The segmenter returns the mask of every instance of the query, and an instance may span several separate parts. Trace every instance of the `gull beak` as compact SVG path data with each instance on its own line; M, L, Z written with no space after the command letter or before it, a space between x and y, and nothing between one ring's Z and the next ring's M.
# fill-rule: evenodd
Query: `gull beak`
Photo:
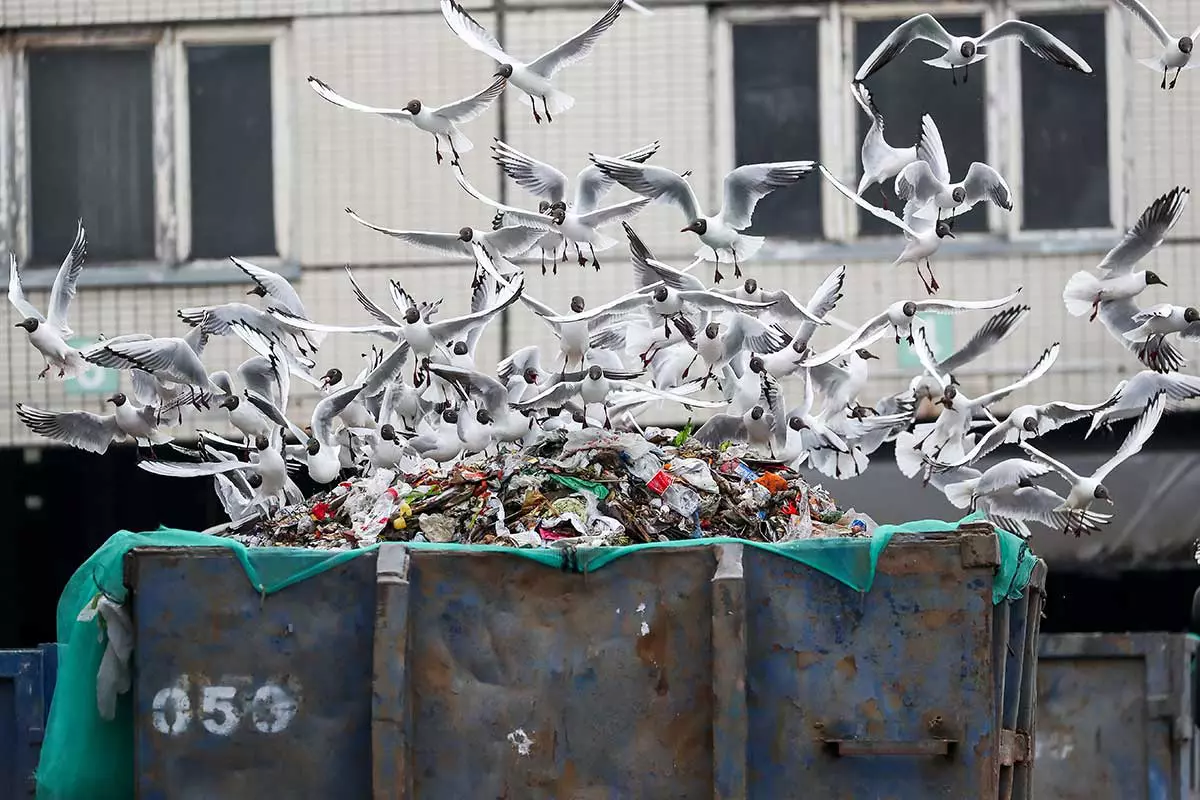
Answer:
M953 239L957 238L953 232L949 230L947 232L947 236L948 236Z
M501 77L503 73L501 72L503 71L498 69L497 71L493 73L493 77Z
M248 296L257 294L256 290L253 289L245 293Z
M945 406L945 399L946 398L942 397L933 402L937 405L941 405Z
M692 228L689 226L681 229L680 228L680 232L691 232Z

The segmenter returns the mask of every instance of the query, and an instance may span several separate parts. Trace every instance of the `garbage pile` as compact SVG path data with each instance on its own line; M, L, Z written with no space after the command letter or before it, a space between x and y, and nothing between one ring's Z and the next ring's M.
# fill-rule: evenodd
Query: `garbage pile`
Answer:
M480 455L438 470L417 459L341 483L298 504L281 508L273 517L250 522L226 534L250 546L286 546L336 550L363 547L382 541L416 541L525 547L610 546L721 536L776 543L819 537L870 536L876 524L867 516L839 510L830 493L777 463L752 457L742 445L706 448L684 434L650 428L645 435L591 429L552 433L524 450Z

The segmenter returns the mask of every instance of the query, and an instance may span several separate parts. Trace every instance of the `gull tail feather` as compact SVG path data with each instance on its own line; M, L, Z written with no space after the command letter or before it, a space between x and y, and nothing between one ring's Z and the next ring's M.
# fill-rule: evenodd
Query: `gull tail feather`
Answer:
M573 107L575 100L572 96L558 89L552 89L544 98L545 104L549 109L551 116L565 112ZM525 105L534 107L539 113L545 110L543 103L543 96L532 97L528 94L520 93L519 100ZM536 98L536 106L534 102Z
M472 150L474 146L470 139L467 138L457 126L451 126L451 131L448 138L449 138L455 150L461 155Z
M969 508L975 488L980 480L976 478L947 485L943 491L948 501L957 508L964 509Z
M1063 291L1063 301L1068 312L1071 316L1079 317L1090 314L1093 305L1099 293L1101 281L1097 276L1086 271L1080 271L1073 274L1069 279Z
M895 457L898 468L906 478L913 478L920 472L923 466L922 454L916 446L917 437L914 433L905 431L896 438L895 447Z
M928 59L923 62L927 65L935 68L944 69L961 68L962 65L948 63L944 55L932 59ZM968 64L973 64L987 57L987 53L980 52L977 50L975 56L972 57Z

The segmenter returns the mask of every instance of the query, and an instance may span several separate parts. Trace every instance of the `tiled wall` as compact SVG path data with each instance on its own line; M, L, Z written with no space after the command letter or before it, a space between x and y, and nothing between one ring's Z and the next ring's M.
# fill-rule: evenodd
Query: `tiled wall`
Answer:
M313 73L347 96L367 104L400 106L414 97L439 105L486 87L493 63L458 43L429 0L419 13L400 13L417 5L415 0L281 0L161 1L0 0L0 25L75 25L160 19L222 19L292 16L289 53L291 79L292 249L305 271L297 286L314 318L330 322L360 323L366 318L353 299L341 266L349 263L366 292L386 302L388 278L395 278L416 297L445 297L444 317L466 310L470 265L446 261L358 226L342 212L346 205L379 224L421 230L455 231L464 225L488 228L492 213L460 190L446 165L435 165L432 137L377 118L336 108L314 95L303 83ZM576 100L575 108L538 127L512 92L464 130L476 148L463 157L463 168L474 185L492 197L528 207L534 202L514 184L502 189L487 146L504 126L510 144L563 170L572 180L591 152L614 154L659 139L663 146L654 161L677 170L689 169L702 202L715 204L719 191L709 120L713 81L707 9L699 5L662 6L652 18L626 12L585 63L562 73L561 84ZM1025 247L1018 256L963 257L950 247L936 265L943 296L964 299L1001 297L1020 285L1034 312L1014 337L977 364L995 373L960 375L968 395L1014 379L1054 340L1062 343L1062 356L1048 377L1000 406L1053 399L1097 400L1139 366L1095 323L1067 316L1059 298L1068 275L1097 264L1102 252L1044 255ZM1191 185L1200 175L1200 140L1192 133L1200 105L1200 73L1185 73L1173 93L1160 92L1156 75L1132 60L1152 54L1151 37L1139 26L1127 26L1125 187L1117 222L1128 226L1151 200L1177 184ZM83 289L73 305L72 324L80 334L143 332L182 335L175 308L244 299L244 286ZM535 256L527 273L527 292L560 310L579 292L594 306L633 287L621 229L612 229L618 245L600 255L602 271L561 263L558 277L541 277ZM855 324L897 298L922 292L911 267L893 269L890 256L850 262L840 317ZM1200 254L1200 209L1193 203L1165 246L1148 262L1171 286L1149 290L1142 302L1200 302L1194 266ZM79 404L55 383L34 380L41 362L11 325L0 326L0 352L9 364L0 374L0 406L22 401L54 410ZM591 23L600 6L577 10L511 11L507 17L507 48L528 59ZM695 243L678 233L679 211L654 205L633 223L660 258L682 266L689 262ZM790 263L760 259L747 271L767 286L782 286L804 299L840 260ZM373 337L331 336L319 357L321 371L334 365L353 375ZM509 347L535 342L550 347L554 341L541 322L519 306L508 315ZM908 383L889 343L874 347L882 357L866 396L898 390ZM250 352L237 341L217 341L205 356L211 369L232 368ZM1188 0L1154 3L1169 28L1183 30L1196 21ZM0 414L0 444L35 441L10 412ZM489 329L480 348L481 367L501 358L499 324ZM953 333L960 344L988 315L984 312L956 317ZM313 396L300 394L296 417L309 413ZM841 336L837 330L821 332L817 345L823 348ZM478 20L490 27L495 16L480 10ZM612 202L630 197L619 187L609 195ZM1200 357L1196 347L1184 344L1185 356Z

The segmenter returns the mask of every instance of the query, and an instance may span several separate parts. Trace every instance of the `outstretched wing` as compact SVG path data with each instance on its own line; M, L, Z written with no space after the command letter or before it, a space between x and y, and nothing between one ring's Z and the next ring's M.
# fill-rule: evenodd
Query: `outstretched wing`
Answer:
M548 51L528 64L528 70L545 79L553 78L555 74L564 68L583 59L591 52L601 35L615 23L624 5L624 0L616 0L604 14L583 31Z
M1097 268L1110 270L1112 275L1129 273L1138 262L1161 244L1167 234L1177 223L1190 197L1190 189L1177 186L1157 199L1143 211L1136 223L1125 233L1121 240L1105 257Z
M866 59L854 76L854 80L858 82L864 81L892 60L915 40L920 39L931 41L945 48L949 48L952 40L948 33L932 15L925 13L913 17L901 24L886 37Z
M692 188L684 177L667 168L598 155L590 154L589 159L602 173L636 194L656 200L663 200L678 206L685 216L686 221L690 222L703 216L703 212Z
M455 124L463 124L480 116L503 92L507 84L507 79L499 75L488 87L472 95L457 101L438 107L430 109L430 113L446 119Z
M976 42L978 46L983 47L1005 38L1016 38L1028 49L1040 58L1070 69L1090 75L1093 71L1089 64L1066 44L1039 26L1018 19L1007 19L983 34Z
M17 416L32 432L92 453L103 454L115 439L124 438L116 422L115 415L99 415L85 411L57 412L45 411L18 403L16 407Z
M451 30L468 46L502 63L511 63L510 59L494 36L481 25L455 0L441 0L440 6L443 16Z
M365 113L374 113L399 123L412 123L412 116L410 112L402 108L396 109L370 106L349 100L338 93L327 84L313 76L308 76L307 83L321 97L331 103L347 109Z
M794 161L753 164L740 166L728 173L724 180L724 201L721 214L726 224L737 230L749 227L754 209L759 201L774 190L798 182L812 172L817 164L813 161Z
M74 334L67 322L67 315L70 303L77 291L77 282L86 258L86 235L81 218L77 226L77 233L71 248L61 265L53 283L48 304L47 323L57 328L64 337Z

